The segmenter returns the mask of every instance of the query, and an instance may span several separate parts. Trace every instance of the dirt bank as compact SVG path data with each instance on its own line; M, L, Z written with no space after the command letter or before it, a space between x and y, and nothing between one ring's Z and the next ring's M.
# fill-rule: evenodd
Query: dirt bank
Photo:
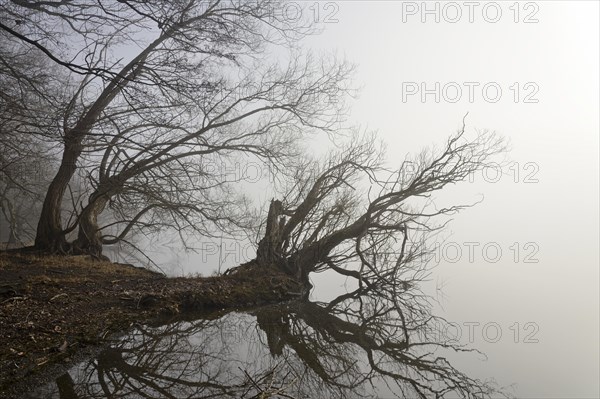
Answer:
M110 334L128 329L136 322L151 322L159 318L178 317L185 313L233 307L243 307L278 302L298 297L303 289L300 284L285 274L248 264L229 276L182 278L169 278L140 268L93 260L85 256L67 257L25 255L0 252L0 397L7 397L16 381L38 375L57 365L71 363L76 356L101 344Z

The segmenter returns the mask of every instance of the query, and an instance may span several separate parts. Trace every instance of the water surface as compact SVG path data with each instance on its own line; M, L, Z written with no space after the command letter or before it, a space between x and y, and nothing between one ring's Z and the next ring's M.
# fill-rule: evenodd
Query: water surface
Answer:
M31 393L28 398L214 398L221 397L244 398L290 398L419 397L463 397L493 393L493 383L472 378L451 364L456 355L480 359L481 355L464 347L447 334L447 321L432 314L431 300L416 288L406 283L401 295L392 296L385 292L357 291L340 296L329 302L298 301L242 311L223 312L186 320L178 319L152 326L137 326L91 360L81 363L49 384Z

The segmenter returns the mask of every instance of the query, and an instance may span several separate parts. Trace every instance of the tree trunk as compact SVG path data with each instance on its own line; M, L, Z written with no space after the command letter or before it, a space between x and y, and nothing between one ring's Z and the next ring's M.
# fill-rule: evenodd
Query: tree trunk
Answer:
M277 200L272 200L270 204L266 224L265 234L259 243L257 251L257 262L266 265L273 265L280 264L282 260L282 255L281 251L282 247L282 233L281 225L285 222L285 218L283 215L283 207L281 201Z
M86 113L79 119L74 128L67 132L65 138L65 147L60 167L55 177L48 188L36 234L35 246L38 250L49 251L65 251L68 247L61 223L61 204L67 187L76 169L78 160L83 150L83 140L91 130L100 115L116 96L128 83L136 78L140 72L147 56L166 39L170 37L171 32L162 34L123 68L118 75L112 78L110 82Z
M66 251L68 246L62 226L61 217L61 213L63 197L69 183L77 168L77 161L82 152L81 137L65 137L65 147L60 167L54 178L50 184L46 194L37 228L35 242L35 246L38 250L55 252L56 251Z
M73 249L78 253L83 253L98 257L102 257L102 238L99 230L98 221L98 216L104 209L108 201L108 195L99 194L96 192L91 195L88 205L83 211L80 217L79 224L78 238L76 240L73 244Z
M265 235L261 240L258 245L256 261L259 265L267 267L275 267L283 271L307 287L311 287L308 277L311 268L306 265L296 262L294 257L286 253L286 242L289 238L285 233L286 218L284 214L285 211L280 200L272 200L270 204L266 225Z

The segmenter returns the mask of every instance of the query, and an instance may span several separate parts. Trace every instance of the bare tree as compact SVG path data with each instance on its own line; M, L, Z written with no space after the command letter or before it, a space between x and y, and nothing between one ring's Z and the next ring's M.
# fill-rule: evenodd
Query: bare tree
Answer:
M383 167L381 151L376 148L374 136L357 137L344 148L334 153L323 163L307 162L299 167L296 180L281 200L273 200L270 205L263 236L258 245L256 258L249 263L270 270L284 270L309 287L309 273L332 270L344 276L354 278L360 287L368 287L381 281L388 282L389 289L396 289L396 276L406 268L413 269L416 264L426 264L430 253L427 246L427 236L444 226L435 224L437 218L454 213L470 205L436 206L432 195L446 186L463 181L471 174L489 164L494 156L505 151L506 147L502 138L493 133L480 133L473 139L467 139L463 125L462 129L450 137L441 149L425 150L415 157L406 159L398 170L388 170ZM361 176L368 184L361 186Z
M247 154L275 167L282 167L296 151L293 143L311 131L335 132L345 111L343 100L351 67L344 62L322 61L292 53L288 65L282 68L273 63L264 64L269 44L292 49L296 40L316 30L308 21L290 21L268 1L244 2L232 1L99 1L94 3L75 1L34 3L14 0L3 5L1 29L21 42L24 47L42 51L51 61L70 70L71 94L63 115L61 130L63 149L60 166L47 191L36 236L36 248L44 250L73 251L101 254L102 244L122 240L134 229L172 227L208 232L207 225L214 224L221 228L241 220L233 212L241 202L226 194L230 188L201 168L195 177L193 167L212 157L230 157ZM63 225L61 208L67 187L78 167L87 171L90 181L89 199L78 210L78 215L67 226ZM99 226L97 218L108 207L117 217L110 226ZM117 55L133 46L139 47L137 54L119 59ZM225 204L215 200L208 188L225 190L217 194L228 199ZM80 232L72 246L65 237L76 228Z
M339 121L338 104L331 103L332 99L342 95L345 89L343 82L349 72L346 64L319 64L315 67L294 59L288 68L281 70L271 67L264 71L250 73L232 87L223 86L199 100L202 108L196 108L196 104L187 104L198 113L187 110L184 117L178 114L168 119L156 120L156 109L152 107L135 106L137 121L131 122L131 115L115 115L109 118L116 127L115 133L105 147L100 165L92 174L94 189L79 219L79 235L75 245L78 250L99 253L103 243L112 243L124 238L131 228L152 225L159 219L164 227L176 225L179 233L186 227L206 235L214 224L222 231L230 225L245 227L245 220L240 202L230 191L231 181L224 181L221 173L211 172L206 166L243 156L251 157L274 168L283 168L297 155L296 142L311 130L333 132ZM133 212L121 216L122 229L111 236L101 234L96 218L109 202L121 213L127 205ZM128 118L121 128L119 121L121 117ZM163 107L174 109L180 103ZM157 104L158 99L147 103Z
M46 66L42 79L24 73L22 69L15 68L15 57L6 60L5 64L9 76L19 81L21 92L31 97L32 93L38 98L46 99L50 98L47 81L59 82L65 89L54 104L47 103L43 112L28 115L28 124L47 127L47 136L62 144L65 149L63 153L63 161L47 191L38 228L60 240L62 231L61 224L63 196L75 171L77 160L81 151L77 133L70 133L70 121L68 115L75 106L75 97L69 102L69 90L72 86L71 78L60 68L49 68L50 64L44 60L64 66L70 71L85 76L92 74L99 77L102 68L97 68L99 55L111 40L116 40L121 37L118 33L126 26L125 19L129 19L133 27L137 25L132 13L126 14L127 7L123 5L107 8L98 3L62 1L51 2L9 1L0 4L0 28L6 41L10 42L14 53L34 55ZM33 67L36 63L29 58L24 66ZM76 48L69 43L78 43L82 47ZM52 123L43 123L49 119ZM16 118L20 122L24 118Z
M23 43L43 53L81 78L73 81L62 119L63 160L46 194L36 238L37 249L83 252L100 255L103 245L125 240L132 231L159 231L173 226L184 237L187 231L209 234L214 227L223 230L249 227L243 200L219 174L212 173L204 166L218 159L229 161L241 156L253 157L275 169L296 172L282 200L272 201L254 264L279 268L308 284L308 274L329 269L356 279L361 286L392 278L402 266L424 255L427 249L409 236L433 230L430 218L456 212L464 206L434 207L427 201L435 191L466 178L504 148L502 141L490 133L467 141L463 130L449 138L441 151L425 151L395 171L385 170L374 137L356 139L322 163L311 161L298 164L298 141L310 132L336 133L345 115L344 95L349 91L347 78L352 68L344 62L306 58L292 52L287 65L265 64L261 58L268 53L267 43L292 47L290 41L313 31L301 23L292 23L273 11L271 2L200 1L191 0L174 2L101 1L93 4L76 2L33 3L12 1L2 10L13 17L24 14L24 20L11 28L4 24L2 29ZM62 216L63 197L78 167L89 180L89 195L73 207L77 212L64 227ZM131 40L140 44L140 51L125 60L116 60L115 53ZM43 47L74 35L81 38L82 48ZM361 193L358 185L362 177L371 185L368 193ZM107 210L112 211L107 223L101 226L98 218ZM78 231L75 242L67 242L67 233Z

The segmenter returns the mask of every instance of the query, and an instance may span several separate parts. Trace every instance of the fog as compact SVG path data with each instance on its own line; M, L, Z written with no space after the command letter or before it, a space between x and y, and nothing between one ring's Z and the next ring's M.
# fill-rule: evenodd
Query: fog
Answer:
M439 203L470 203L483 198L483 202L455 216L437 247L434 271L427 287L438 300L439 313L456 324L462 340L484 351L489 360L459 364L478 378L494 378L518 397L598 397L599 329L598 221L599 51L598 3L585 1L470 3L350 1L345 2L298 3L294 12L318 12L323 32L306 40L305 46L316 53L334 51L359 66L354 81L361 88L358 98L352 102L351 120L366 129L377 130L386 144L389 166L398 168L405 155L438 143L459 128L466 113L467 131L494 130L510 140L511 148L506 169L491 168L438 196ZM163 256L165 267L173 274L200 273L206 275L253 256L252 246L231 241L207 240L198 244L200 253ZM232 168L231 173L248 173L248 194L258 203L267 203L273 193L253 176L267 173L246 164ZM326 299L344 291L344 281L328 273L312 277L316 288L312 297Z
M464 115L467 131L492 130L509 139L511 149L504 168L488 168L465 183L449 188L435 198L441 204L483 202L456 215L437 243L432 274L425 289L437 298L438 313L455 324L460 340L482 350L488 357L487 361L456 362L476 378L492 378L520 398L599 397L599 254L598 176L599 100L599 4L591 1L520 2L426 2L348 1L342 2L297 3L286 11L310 13L324 29L317 35L307 38L303 46L316 54L332 51L358 65L354 81L361 91L352 103L351 122L366 130L376 130L386 146L388 167L398 168L405 156L428 146L441 145L447 136L461 127ZM193 244L199 252L183 253L177 244L157 246L151 254L170 275L210 274L252 258L254 249L250 243L223 239L204 239ZM276 194L269 183L269 173L256 164L249 162L228 166L228 173L245 176L244 191L263 209ZM326 273L312 277L316 288L312 296L317 299L333 298L348 288L338 276ZM316 153L331 145L324 137L311 141Z

